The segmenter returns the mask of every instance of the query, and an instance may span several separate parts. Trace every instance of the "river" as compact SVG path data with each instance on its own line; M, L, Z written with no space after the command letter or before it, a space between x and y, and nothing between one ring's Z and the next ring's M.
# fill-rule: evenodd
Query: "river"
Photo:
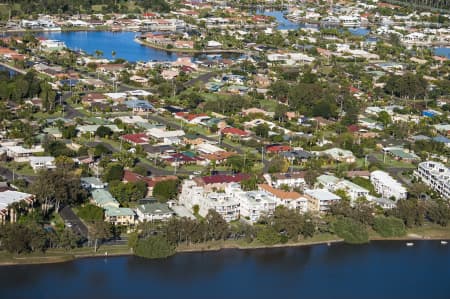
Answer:
M177 54L159 50L144 46L139 44L134 41L134 38L137 33L133 32L121 32L99 31L81 31L77 32L46 32L39 34L42 36L51 39L63 40L69 49L76 50L82 50L89 54L94 55L96 50L102 51L105 58L112 59L113 50L116 53L115 58L122 58L130 62L143 61L173 61L177 59Z
M10 299L21 298L45 299L50 298L172 298L193 298L197 299L208 298L312 298L316 299L325 298L350 299L354 298L413 299L417 298L448 299L450 295L450 247L441 245L439 241L416 241L414 247L406 247L405 242L378 241L367 245L357 246L338 244L301 247L248 250L223 250L218 252L184 253L163 260L150 260L134 257L116 257L83 259L65 263L40 265L0 267L0 283L1 297Z

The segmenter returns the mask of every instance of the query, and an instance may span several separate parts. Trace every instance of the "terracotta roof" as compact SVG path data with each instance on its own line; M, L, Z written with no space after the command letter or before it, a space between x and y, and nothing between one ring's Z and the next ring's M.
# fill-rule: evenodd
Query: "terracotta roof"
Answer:
M223 129L222 128L221 133L224 134L236 135L243 136L248 136L249 134L249 133L243 130L236 128L231 127L227 127Z
M148 136L144 133L138 133L136 134L128 134L121 136L121 139L136 144L147 144L148 142Z
M271 186L267 184L261 184L260 183L259 188L272 194L276 197L282 199L297 199L301 197L301 194L297 192L289 192L274 188Z
M124 170L124 175L122 181L127 182L135 182L142 181L146 183L148 187L153 187L159 182L167 180L175 180L179 179L177 177L172 175L155 177L149 178L151 177L146 177L142 175L132 172L128 170Z
M204 159L219 161L227 159L232 156L236 155L237 154L233 152L220 151L218 152L217 152L209 154L204 154L200 156L204 158L206 158Z
M281 152L290 151L291 149L291 147L286 145L271 145L266 147L266 151L271 152Z

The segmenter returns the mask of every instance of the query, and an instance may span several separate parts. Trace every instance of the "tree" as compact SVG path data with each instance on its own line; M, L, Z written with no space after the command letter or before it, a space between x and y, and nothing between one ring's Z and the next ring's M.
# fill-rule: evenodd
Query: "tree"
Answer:
M426 208L426 214L429 219L433 222L445 227L446 226L447 226L450 219L450 206L448 202L440 199L438 200L431 200L427 201Z
M410 199L408 200L401 200L397 201L397 206L388 213L393 216L402 219L407 227L412 227L415 225L421 226L423 223L426 211L423 202L419 201L415 199Z
M111 136L113 133L113 131L108 127L102 125L98 127L95 133L95 135L100 137L103 138L107 136Z
M283 157L279 156L276 156L270 160L268 168L268 172L271 173L285 172L287 171L289 166L289 162Z
M78 209L78 211L77 215L85 221L87 222L94 221L102 221L104 218L104 210L101 208L91 204L86 204Z
M333 229L336 234L340 237L344 239L344 242L352 244L359 244L368 243L369 239L368 233L364 225L350 218L345 217L341 217L332 224Z
M390 115L385 111L381 111L378 115L377 120L380 122L386 127L393 122Z
M400 237L405 235L406 231L405 226L402 220L398 218L390 216L390 217L381 216L374 218L374 223L373 227L375 231L383 237Z
M289 91L289 86L287 82L283 80L279 80L271 84L269 88L273 97L278 101L280 101L284 102L287 98Z
M121 204L126 205L131 201L136 201L144 198L147 193L147 184L143 181L131 182L125 183L116 181L112 181L109 186L109 190L113 197L117 199Z
M110 164L106 170L103 175L103 177L106 182L117 181L121 181L123 177L124 173L124 170L122 165L115 163L114 164Z
M206 222L208 226L208 234L210 239L215 240L223 240L228 236L229 232L229 228L227 223L220 214L216 211L212 209L211 208L205 218Z
M256 135L263 138L267 138L269 135L270 128L269 128L268 124L265 123L257 125L254 129Z
M281 237L277 231L272 227L268 225L266 225L258 230L257 233L257 237L256 237L258 241L265 245L274 245L280 242L281 241Z
M59 247L63 248L67 250L72 249L77 247L80 240L80 237L71 230L73 229L69 229L65 228L59 235Z
M76 127L75 125L70 125L72 126L67 126L62 129L62 137L66 139L70 139L75 137L77 136L77 132Z
M166 202L170 199L174 199L178 192L178 190L179 180L165 180L156 183L153 189L153 196L156 198L161 202Z
M97 252L99 245L98 243L104 240L108 239L112 237L112 229L110 224L103 221L93 221L89 226L89 238L94 241L94 252Z
M170 256L175 253L175 246L168 241L164 236L158 235L156 236L151 236L145 239L140 239L137 243L136 249L135 250L135 254L138 256L151 259L160 258L165 258Z
M302 216L296 211L283 206L277 206L274 212L273 219L273 226L277 232L280 232L286 235L289 239L293 239L293 240L297 239L302 230L303 222Z
M86 198L86 191L81 188L80 178L71 172L64 172L60 170L55 171L47 170L41 170L38 174L31 187L32 194L35 194L38 201L41 205L41 207L45 215L47 215L52 207L58 212L61 206L83 202Z

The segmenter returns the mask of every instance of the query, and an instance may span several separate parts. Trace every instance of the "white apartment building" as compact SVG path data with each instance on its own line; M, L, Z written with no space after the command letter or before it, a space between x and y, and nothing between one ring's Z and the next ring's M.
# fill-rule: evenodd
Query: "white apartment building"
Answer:
M273 197L269 195L264 192L258 191L252 191L246 192L242 191L237 193L236 196L240 204L240 216L248 221L253 224L258 221L261 217L265 215L269 216L273 214L277 205L276 201Z
M236 188L236 185L231 184L225 188L225 192L206 192L202 186L198 186L194 180L184 180L182 187L182 191L179 198L179 202L191 210L197 205L199 206L199 214L204 217L208 214L209 210L212 209L219 213L227 222L239 219L239 202L235 196L236 189L240 190L240 188Z
M426 161L418 164L418 168L414 173L415 176L419 178L427 185L431 188L439 193L443 198L450 199L450 169L443 164L438 162L432 161Z
M389 198L393 197L397 200L402 199L407 199L407 190L399 182L394 179L386 172L377 170L372 172L370 176L370 180L374 187L375 187L375 191L379 194L384 198Z
M369 194L369 190L366 189L350 181L344 179L340 179L334 176L330 175L322 175L317 178L317 181L321 184L327 189L332 192L339 190L343 190L347 193L350 198L352 202L359 198L363 197L368 198Z
M308 210L311 211L322 212L326 212L329 208L332 203L337 201L341 199L340 197L326 189L308 189L310 190L305 190L305 195L307 195L308 203Z

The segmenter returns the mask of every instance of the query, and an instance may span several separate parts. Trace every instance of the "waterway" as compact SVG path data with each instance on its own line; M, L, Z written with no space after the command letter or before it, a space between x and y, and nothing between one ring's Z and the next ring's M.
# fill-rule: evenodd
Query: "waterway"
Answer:
M450 47L439 47L434 49L434 53L437 55L447 57L449 60L450 58Z
M103 57L109 59L113 58L112 53L115 52L115 58L122 58L130 62L143 61L173 61L177 59L177 54L159 50L144 46L139 44L134 41L134 38L137 33L133 32L121 32L99 31L82 31L78 32L46 32L39 34L42 36L51 39L63 40L69 49L76 50L82 50L89 54L94 55L97 50L103 51Z
M1 297L10 299L21 298L45 299L50 298L191 298L199 299L206 298L310 298L319 299L324 298L351 299L355 298L412 299L419 298L448 299L450 295L450 246L441 245L439 241L417 241L413 247L406 247L405 242L378 241L364 246L354 246L343 244L321 245L306 247L251 250L224 250L216 252L192 253L182 253L163 260L148 260L135 257L116 257L84 259L58 264L0 267L0 283Z

